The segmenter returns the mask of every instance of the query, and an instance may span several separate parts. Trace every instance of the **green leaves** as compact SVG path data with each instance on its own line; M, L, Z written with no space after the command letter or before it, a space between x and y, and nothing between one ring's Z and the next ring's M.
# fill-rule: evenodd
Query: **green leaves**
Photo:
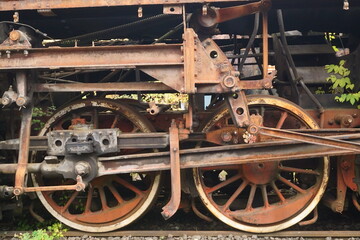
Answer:
M40 229L36 230L31 233L22 233L19 235L15 235L14 237L18 238L21 240L55 240L60 238L64 236L63 233L67 231L67 229L64 229L61 223L55 223L52 225L47 227L47 231L46 229Z
M329 73L333 73L327 78L326 79L327 81L332 83L331 89L337 90L342 93L341 96L337 96L336 95L335 100L342 103L345 102L351 102L349 103L353 105L358 102L359 102L360 98L360 91L355 93L351 91L355 88L355 86L351 81L349 77L350 73L350 70L345 67L346 60L341 60L338 65L331 64L329 65L325 65L325 70ZM359 110L360 105L356 106Z

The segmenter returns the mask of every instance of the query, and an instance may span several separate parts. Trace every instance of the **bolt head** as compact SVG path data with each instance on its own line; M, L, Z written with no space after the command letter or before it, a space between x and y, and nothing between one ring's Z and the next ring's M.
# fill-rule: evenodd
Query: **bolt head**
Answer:
M224 85L228 88L231 88L235 86L236 80L233 76L226 76L223 81Z
M11 101L10 98L6 97L3 97L1 101L2 105L5 105L3 106L8 105L12 102Z
M18 30L14 30L10 32L9 37L11 41L18 41L20 38L20 32Z
M26 105L27 101L28 100L24 97L18 97L16 100L16 104L21 107L25 105Z

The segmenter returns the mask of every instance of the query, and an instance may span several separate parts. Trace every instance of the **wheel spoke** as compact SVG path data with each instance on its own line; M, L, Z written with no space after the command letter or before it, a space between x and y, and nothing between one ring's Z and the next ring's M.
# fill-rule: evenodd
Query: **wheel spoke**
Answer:
M102 210L105 210L109 208L107 204L107 201L104 189L103 187L99 188L98 189L100 198L102 207Z
M257 187L254 183L253 185L252 183L250 192L249 197L247 203L246 210L248 210L252 209L252 205L253 203L256 190Z
M91 211L91 207L93 195L93 191L94 189L90 184L89 187L87 197L87 199L85 207L84 213L89 213Z
M293 183L286 179L281 176L278 176L278 179L285 184L291 187L295 190L300 193L304 194L307 192L303 189L302 189Z
M288 116L288 113L284 111L285 112L281 112L281 115L279 121L277 123L276 127L277 129L281 129L284 123L284 122Z
M116 115L111 125L111 128L115 128L115 127L118 123L120 116L121 115L117 114Z
M67 202L62 208L61 211L63 212L67 211L70 206L78 195L80 193L76 191L74 192L73 193Z
M261 189L263 201L264 203L264 207L267 208L269 207L268 196L267 197L266 185L261 185Z
M118 202L120 204L124 202L124 200L119 193L115 188L114 186L110 185L108 185L108 187L112 194Z
M247 181L243 181L241 184L228 200L225 204L225 205L221 206L223 207L221 208L225 210L228 209L233 202L238 196L245 188L248 184L248 182Z
M320 174L319 172L309 169L303 169L291 167L279 166L279 168L281 171L290 172L301 173L306 174L315 175L319 176Z
M142 196L144 193L139 189L130 183L126 181L118 176L116 176L114 180L118 183L132 191L140 196Z
M271 184L271 186L279 198L282 203L284 203L286 201L284 197L276 185L274 181L272 181Z
M207 189L206 191L208 194L213 192L219 189L232 183L241 178L241 175L239 174L237 174L232 177L212 187Z
M136 126L134 124L134 127L130 133L135 133L140 132L140 129Z

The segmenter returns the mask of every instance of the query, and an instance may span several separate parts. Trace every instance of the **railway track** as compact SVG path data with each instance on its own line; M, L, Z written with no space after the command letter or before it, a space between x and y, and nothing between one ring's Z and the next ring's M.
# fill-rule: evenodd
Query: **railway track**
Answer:
M264 240L281 239L324 239L328 240L333 238L338 239L360 239L360 231L282 231L274 233L262 234L254 234L238 231L175 231L161 230L159 231L116 231L108 233L89 233L77 231L69 231L65 233L63 239L72 240L88 239L99 240L106 240L104 239L113 240L141 240L174 239L184 240L188 239L195 240L211 239L232 240L239 240L266 239ZM2 240L13 239L15 236L26 232L22 231L0 231L0 235Z

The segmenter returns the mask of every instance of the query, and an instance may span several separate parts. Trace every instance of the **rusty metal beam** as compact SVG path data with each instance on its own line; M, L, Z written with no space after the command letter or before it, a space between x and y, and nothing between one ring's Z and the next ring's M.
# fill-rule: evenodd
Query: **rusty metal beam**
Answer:
M106 7L121 6L144 5L171 5L195 3L199 3L199 0L181 0L181 2L178 0L136 0L138 1L130 0L124 0L120 1L114 0L95 0L91 1L85 0L74 0L70 1L54 0L49 1L47 0L32 0L28 1L20 0L2 0L0 3L0 11L28 10L32 10L59 9L75 8L92 7ZM209 3L214 2L247 2L250 0L205 0Z
M182 169L191 168L250 163L287 160L304 159L328 156L337 156L353 154L352 150L337 149L331 146L326 146L309 144L292 141L276 141L274 142L247 144L220 146L218 147L212 147L184 150L180 150L180 165ZM99 176L104 175L108 175L120 173L139 172L166 170L170 170L170 161L169 152L163 152L159 153L137 154L111 157L99 157ZM335 139L350 140L354 143L360 143L360 134L350 134L346 135L333 137Z
M98 92L105 91L120 91L125 92L129 91L131 92L135 91L150 92L166 92L173 91L173 89L164 84L160 82L113 82L109 83L78 83L68 84L64 83L56 84L33 84L33 92L77 92L98 91Z
M286 140L260 143L231 145L183 150L180 150L180 166L182 169L189 168L250 163L287 160L303 159L330 156L337 156L353 154L352 150L337 149L331 146L325 146L309 144ZM99 176L104 175L108 175L120 173L141 172L164 170L170 170L170 152L159 152L157 153L148 153L140 154L122 155L111 157L99 157ZM332 136L328 136L334 139L340 139L355 143L360 143L360 134L351 134ZM11 174L15 172L17 168L17 164L0 164L0 174ZM43 168L37 163L28 163L27 168L27 172L39 172ZM56 164L48 164L47 169L52 165L56 168Z
M147 66L178 66L183 67L181 47L181 44L163 44L161 45L141 45L117 46L95 47L68 47L40 48L28 49L26 55L21 51L11 51L8 59L5 57L0 58L0 70L39 69L58 69L62 68L89 69L112 69L131 68Z

